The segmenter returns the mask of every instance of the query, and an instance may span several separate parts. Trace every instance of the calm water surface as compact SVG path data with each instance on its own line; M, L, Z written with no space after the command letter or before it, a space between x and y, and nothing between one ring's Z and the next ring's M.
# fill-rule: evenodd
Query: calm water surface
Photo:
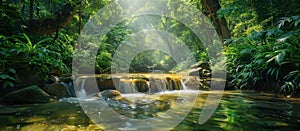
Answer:
M198 96L194 107L184 120L173 129L171 130L178 131L201 130L282 130L300 130L300 99L294 98L281 98L271 94L246 91L225 91L218 108L211 118L203 125L198 124L198 121L202 107L209 93L216 94L221 93L217 91L202 91ZM65 99L61 101L55 101L50 103L44 104L13 106L0 105L0 130L58 130L104 130L109 123L96 124L85 114L80 105L75 99ZM150 107L146 109L137 107L133 109L119 108L112 103L116 111L123 115L132 117L138 119L146 119L156 116L164 111L164 107L160 110L155 109ZM175 98L176 94L172 94L164 98L159 104L172 108L179 108L170 101L169 105L164 102ZM126 114L130 110L129 112L134 112L134 115Z

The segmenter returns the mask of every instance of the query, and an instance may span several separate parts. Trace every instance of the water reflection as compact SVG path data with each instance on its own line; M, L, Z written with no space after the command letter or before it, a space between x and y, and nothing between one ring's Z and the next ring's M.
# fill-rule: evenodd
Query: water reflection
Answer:
M274 95L254 92L246 92L230 91L226 91L217 110L209 121L202 125L200 125L195 121L195 117L200 115L201 108L194 108L193 110L184 121L179 124L173 131L186 130L248 130L258 129L261 130L295 130L300 128L300 110L296 110L300 108L299 99L295 99L290 101L286 98L274 98Z
M195 105L193 109L189 114L176 128L171 130L177 131L188 130L251 130L255 129L264 130L295 130L300 129L300 99L279 98L271 94L254 92L229 91L225 91L224 95L218 108L212 117L203 125L198 124L198 119L203 105L206 100L208 93L219 93L217 92L208 91L202 92L198 97ZM101 130L105 129L105 125L111 123L103 123L99 125L94 124L85 114L78 103L73 99L63 99L59 101L46 104L42 104L21 106L0 106L0 130L15 130L19 129L24 130ZM111 105L119 108L115 108L115 110L120 113L128 116L133 112L132 118L143 119L159 115L159 112L163 112L169 108L181 108L171 104L172 98L176 98L173 93L163 95L166 98L162 98L158 101L147 101L139 100L135 102L139 105L132 106L127 110L116 105ZM154 108L146 108L149 107L156 107Z

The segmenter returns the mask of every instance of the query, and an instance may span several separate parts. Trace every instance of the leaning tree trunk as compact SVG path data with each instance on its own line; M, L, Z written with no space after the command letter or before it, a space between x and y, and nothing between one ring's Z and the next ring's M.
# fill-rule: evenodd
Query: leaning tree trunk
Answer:
M202 0L202 2L203 8L205 13L204 14L208 16L212 21L216 29L218 34L223 38L221 39L226 39L230 38L230 32L227 26L227 23L225 17L219 18L218 19L217 12L221 7L218 0Z

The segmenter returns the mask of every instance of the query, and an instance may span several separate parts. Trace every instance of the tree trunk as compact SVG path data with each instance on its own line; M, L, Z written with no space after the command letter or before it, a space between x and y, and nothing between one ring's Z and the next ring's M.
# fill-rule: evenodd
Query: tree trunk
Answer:
M230 32L227 26L227 23L225 17L219 18L218 19L217 12L221 7L218 0L202 0L202 2L203 8L205 13L204 14L210 18L217 31L217 33L223 38L221 39L226 39L230 38Z
M79 11L79 15L78 13L79 17L79 24L78 35L80 36L82 28L82 9L80 4ZM81 44L80 40L81 42L81 37L78 37L78 42L79 40L78 44L78 48L81 49Z
M81 34L82 26L82 13L81 4L79 8L79 14L78 12L79 18L79 25L78 34Z
M66 4L63 8L54 14L55 18L47 18L43 20L36 20L31 18L25 27L25 30L30 33L39 34L52 34L58 32L59 29L67 25L71 20L77 12L76 12L74 7L70 4ZM79 4L81 3L77 3L75 4ZM34 0L30 0L32 1Z

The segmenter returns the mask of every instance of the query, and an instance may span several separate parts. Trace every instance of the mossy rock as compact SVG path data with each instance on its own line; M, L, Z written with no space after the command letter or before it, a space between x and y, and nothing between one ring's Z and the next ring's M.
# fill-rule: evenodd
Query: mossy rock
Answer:
M120 92L116 90L106 90L102 91L99 95L101 95L105 98L109 98L112 99L122 97Z
M0 101L3 103L10 104L29 104L40 103L44 103L49 102L50 98L49 94L48 94L38 87L39 86L34 85L15 91L11 92L3 96Z

